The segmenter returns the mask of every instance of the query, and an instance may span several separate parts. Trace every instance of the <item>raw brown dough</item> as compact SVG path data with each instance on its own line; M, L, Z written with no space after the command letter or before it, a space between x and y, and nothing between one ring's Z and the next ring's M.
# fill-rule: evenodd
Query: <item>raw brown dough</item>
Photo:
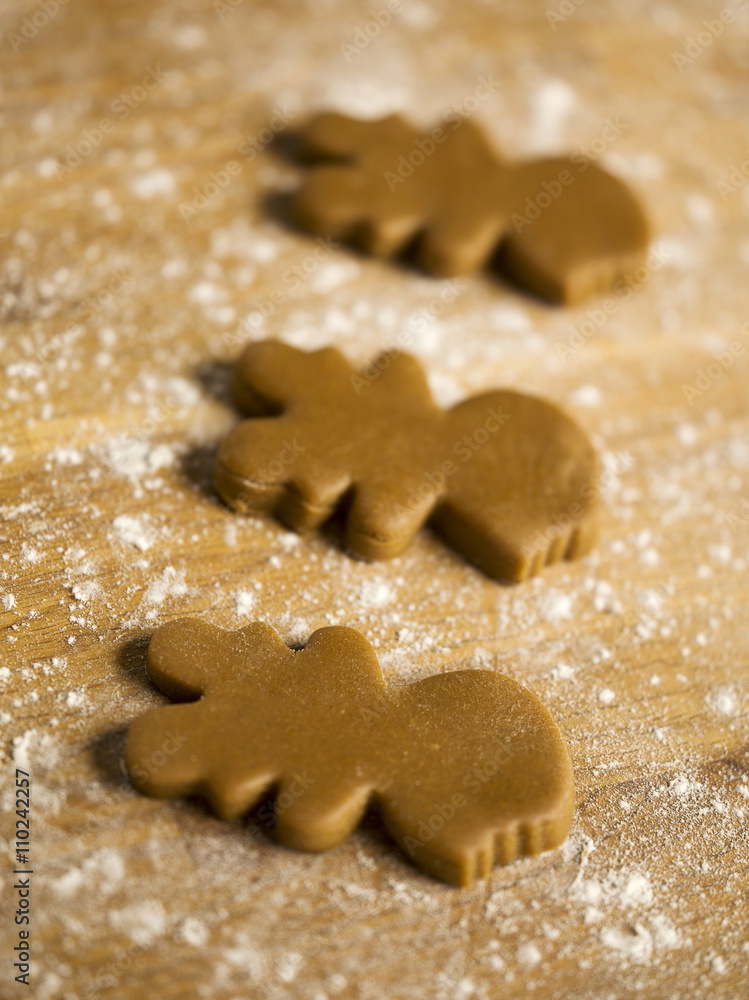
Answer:
M320 851L337 846L354 830L370 801L375 803L387 828L405 854L433 876L463 887L488 874L492 865L556 847L567 836L574 805L573 775L568 750L551 716L534 695L510 678L490 671L468 670L436 675L411 685L387 688L373 648L358 631L340 626L318 629L301 652L291 651L269 625L259 621L233 633L189 618L161 626L150 639L147 670L153 682L172 699L197 703L155 708L134 721L127 740L126 765L134 786L157 798L202 794L223 819L239 818L272 790L276 791L275 832L282 843L298 849Z
M640 264L649 244L649 228L639 203L624 183L582 156L533 160L516 164L503 163L471 120L457 117L423 135L396 114L376 121L360 121L330 112L313 119L302 132L302 156L310 163L294 202L296 221L313 232L349 241L378 256L391 256L417 241L417 255L422 268L436 275L454 275L480 269L500 248L500 266L522 286L547 300L572 304L609 287Z
M386 559L400 554L427 519L453 547L492 577L518 581L538 572L545 564L586 554L596 540L595 514L599 495L597 458L583 431L552 403L510 391L496 391L468 399L445 412L433 402L423 372L414 358L404 353L384 353L367 371L357 375L340 352L330 347L309 354L275 340L250 343L236 364L234 393L239 408L254 418L240 423L221 444L214 470L214 486L227 503L239 512L270 511L296 531L311 529L328 519L339 505L347 505L346 547L366 559Z

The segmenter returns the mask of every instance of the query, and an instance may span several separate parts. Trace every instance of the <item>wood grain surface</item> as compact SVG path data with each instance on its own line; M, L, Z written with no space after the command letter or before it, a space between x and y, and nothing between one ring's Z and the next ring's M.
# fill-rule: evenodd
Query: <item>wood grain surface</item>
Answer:
M741 2L405 2L361 2L279 3L111 0L0 3L0 413L0 616L5 652L0 663L2 830L2 998L393 1000L485 998L743 1000L749 997L748 897L749 737L747 562L749 555L749 416L747 408L749 217L749 14ZM394 849L373 815L342 848L318 856L285 850L255 820L221 823L199 803L155 801L135 793L122 775L123 740L130 721L163 699L145 679L145 647L155 625L190 614L226 628L267 619L290 644L331 622L357 627L375 644L388 679L401 682L467 666L502 671L530 687L553 713L571 747L578 795L573 831L563 848L501 868L469 891L449 888L419 873ZM209 488L214 450L237 419L227 392L230 364L246 341L267 335L309 349L332 342L362 366L382 347L402 343L421 359L440 402L505 385L560 402L588 430L605 460L603 533L594 554L511 588L482 577L426 531L393 563L365 564L343 554L337 527L299 539L270 520L234 517ZM399 109L426 126L456 106L472 113L509 157L580 151L624 177L642 197L656 233L649 265L617 293L569 310L545 306L486 274L452 285L300 235L285 220L283 201L299 173L280 153L292 128L323 107L372 116ZM14 981L15 767L31 774L31 989Z

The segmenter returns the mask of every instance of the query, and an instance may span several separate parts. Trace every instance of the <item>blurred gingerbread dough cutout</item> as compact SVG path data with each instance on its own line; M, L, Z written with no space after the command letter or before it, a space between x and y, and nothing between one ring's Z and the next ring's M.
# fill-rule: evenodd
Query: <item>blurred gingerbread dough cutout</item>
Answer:
M346 515L345 546L353 555L372 560L398 556L427 522L457 551L493 578L518 581L539 572L544 565L585 555L595 543L600 481L596 452L582 429L556 406L542 399L507 390L489 391L444 410L433 401L424 373L413 356L397 351L383 353L367 370L357 373L340 352L330 347L308 353L276 340L248 344L235 367L234 395L237 405L249 418L238 425L222 443L214 467L214 488L239 513L269 512L298 532L319 527L339 509Z
M640 204L626 185L586 157L553 157L508 164L491 148L477 124L457 113L445 116L444 122L423 135L399 115L364 122L336 113L323 113L311 120L301 132L300 156L306 167L292 206L297 222L309 232L345 241L381 258L410 252L426 272L445 277L473 272L490 264L523 288L553 303L575 304L614 285L643 261L649 243L649 228Z

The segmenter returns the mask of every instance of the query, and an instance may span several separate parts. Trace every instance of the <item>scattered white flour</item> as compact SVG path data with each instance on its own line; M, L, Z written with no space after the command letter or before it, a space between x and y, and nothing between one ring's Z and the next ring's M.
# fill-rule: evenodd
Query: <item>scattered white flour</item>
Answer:
M99 894L103 896L109 895L121 886L125 873L125 867L122 854L118 849L103 848L96 851L88 858L84 860L80 868L71 868L64 874L50 881L50 886L57 895L68 898L74 896L85 885L95 884Z
M303 958L301 954L297 953L284 953L276 960L276 973L279 979L285 983L290 983L295 979L303 962Z
M101 591L100 585L91 580L80 583L73 584L70 589L74 598L81 603L85 603L98 595Z
M156 168L148 172L140 175L132 181L131 186L137 197L147 200L161 196L172 196L176 187L174 175L168 170L164 168Z
M637 963L645 964L650 960L653 949L653 941L651 933L640 923L624 930L613 928L605 928L601 930L600 938L602 943L608 948Z
M681 939L678 931L668 919L661 914L655 914L646 921L639 921L622 929L611 927L603 928L600 933L601 943L622 958L637 964L646 964L650 962L654 953L659 953L673 949L680 945Z
M711 558L721 563L726 564L730 563L732 559L732 551L730 546L726 544L712 544L708 546L708 552Z
M220 288L213 283L208 281L200 281L191 286L188 292L188 297L191 301L205 305L216 302L221 296Z
M153 445L147 440L131 437L119 437L111 439L105 449L104 460L112 472L136 481L161 469L173 466L177 460L174 450L170 445L163 443Z
M363 583L359 591L359 600L362 605L366 607L382 607L391 601L393 597L393 590L389 583L383 578L374 578Z
M49 454L49 458L61 465L70 466L80 465L83 461L83 456L81 452L74 448L55 447Z
M30 729L13 738L11 745L12 759L17 766L29 771L33 765L39 765L42 769L53 768L59 758L60 750L59 744L47 733L41 733L35 729Z
M652 547L648 547L641 551L639 557L640 560L644 565L652 567L656 566L660 561L660 556L657 550Z
M568 680L573 678L575 674L575 668L568 664L564 663L558 663L550 672L550 677L554 680Z
M569 401L571 404L583 407L599 407L603 400L603 395L601 391L597 386L588 384L589 385L583 385L570 394Z
M537 946L530 941L520 946L517 951L517 957L519 962L527 968L532 968L538 965L542 959L541 953Z
M713 972L719 975L725 974L726 970L726 961L722 956L714 955L711 959L711 968Z
M176 28L171 34L171 41L180 48L188 51L192 51L201 48L206 44L207 38L206 30L202 26L195 24L185 24Z
M21 558L23 562L32 565L36 564L41 560L42 556L38 549L35 548L26 542L23 542L21 548Z
M246 590L238 590L232 594L235 604L235 613L240 616L247 616L251 613L257 598L256 594L252 591Z
M583 878L582 873L585 867L582 863L578 877L570 888L570 898L594 905L605 903L610 906L628 907L639 906L649 907L653 902L653 893L651 881L643 873L635 871L629 872L610 870L604 874L602 878Z
M11 593L5 593L2 598L2 603L5 611L9 611L16 607L17 602L15 596Z
M487 318L491 325L502 331L506 330L522 333L530 330L532 323L527 313L520 305L508 304L491 306Z
M284 532L277 536L278 543L280 544L285 553L295 549L301 545L301 539L299 535L293 532Z
M722 715L731 716L738 712L739 704L735 688L727 686L715 688L707 697L706 702L709 708Z
M167 913L162 903L158 900L150 899L142 902L133 904L118 911L109 911L109 923L114 930L128 936L136 943L144 946L150 944L157 938L164 934L167 926Z
M40 508L36 502L25 502L15 505L7 505L0 507L0 516L3 520L8 521L14 520L24 515L38 512Z
M82 869L72 868L65 874L57 878L49 880L50 888L58 895L64 897L71 897L80 889L84 882L85 878Z
M140 551L147 551L153 543L154 534L148 523L146 516L119 515L112 521L116 535L121 542L131 545Z
M702 791L702 784L691 779L685 774L678 774L669 783L668 788L671 793L681 798L692 796Z
M187 595L188 589L185 580L184 570L179 572L172 566L168 566L157 579L152 581L148 587L143 597L143 603L147 605L160 605L169 597L177 597Z
M620 905L629 906L641 905L648 906L653 903L653 893L651 884L647 877L637 871L622 877L618 884L619 898Z
M691 447L696 443L698 436L697 428L690 424L680 424L676 429L676 434L680 443L686 447Z
M527 153L546 153L556 152L563 141L565 129L569 117L578 105L578 100L574 91L564 80L558 78L547 80L534 87L526 144Z
M548 622L553 622L570 619L572 615L573 598L570 594L552 591L550 591L544 598L542 602L542 617Z
M321 264L310 280L310 287L319 294L327 294L335 289L348 283L358 275L360 270L359 265L354 261L348 260L340 261L326 261Z
M210 934L204 923L199 919L195 917L187 917L177 927L174 934L175 940L181 943L185 943L197 948L205 946L210 938Z

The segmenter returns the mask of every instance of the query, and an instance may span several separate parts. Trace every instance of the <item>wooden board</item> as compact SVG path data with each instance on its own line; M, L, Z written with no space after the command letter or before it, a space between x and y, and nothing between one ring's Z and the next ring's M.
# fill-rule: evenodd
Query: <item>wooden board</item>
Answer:
M505 3L496 5L407 2L380 28L365 4L152 2L1 5L0 402L0 579L3 849L2 998L30 994L13 981L13 768L31 772L32 979L35 998L309 998L568 998L603 1000L749 997L747 586L749 547L749 422L747 408L747 92L748 14L738 3L715 4ZM375 644L389 679L403 681L470 666L502 671L529 686L556 716L571 747L579 799L572 834L560 850L498 870L472 890L455 890L419 874L395 851L373 816L341 849L317 856L286 851L242 824L222 824L197 803L154 801L134 793L122 774L123 740L130 720L162 700L144 678L145 647L154 626L187 614L234 629L256 617L270 621L290 643L333 621L359 628ZM594 437L608 469L601 543L591 556L516 587L499 586L466 565L426 531L394 563L370 565L348 559L330 531L299 540L271 521L232 517L210 491L210 470L217 443L237 419L228 396L229 365L247 339L271 335L308 349L332 342L361 365L405 334L443 402L498 385L533 391L563 404ZM551 309L487 275L470 278L456 297L446 283L320 243L289 228L276 204L298 176L267 141L322 107L373 115L400 108L426 125L474 95L476 117L509 157L586 149L640 192L653 222L657 255L604 317L600 299L574 309Z

